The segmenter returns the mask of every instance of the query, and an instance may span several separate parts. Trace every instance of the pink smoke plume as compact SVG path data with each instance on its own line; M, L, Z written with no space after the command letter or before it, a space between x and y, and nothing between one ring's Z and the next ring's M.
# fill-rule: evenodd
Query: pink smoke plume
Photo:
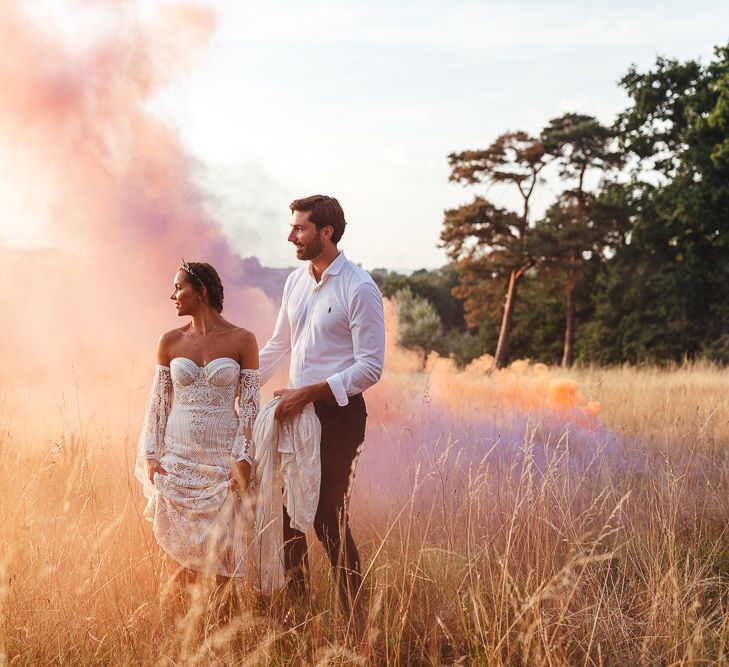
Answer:
M0 286L7 326L0 340L3 409L53 426L56 407L79 401L77 426L84 427L92 414L104 425L127 417L130 435L134 438L154 358L155 339L162 331L180 325L167 298L180 257L210 261L219 269L226 287L226 316L254 331L262 344L271 329L276 309L260 290L243 287L242 264L207 211L205 195L195 184L195 165L173 130L149 108L155 94L188 65L210 36L216 22L209 11L193 3L166 8L152 24L144 24L129 3L101 0L66 5L73 20L85 12L95 12L97 26L79 45L61 32L45 33L19 0L0 4L0 32L5 48L0 59L0 137L13 158L12 187L28 192L28 199L43 211L45 237L53 250L0 250ZM519 368L486 377L488 359L482 359L466 372L458 372L449 360L432 358L424 370L417 356L397 348L397 319L388 303L389 336L385 378L367 397L371 416L364 471L393 468L390 456L413 463L423 452L412 447L454 436L473 460L484 447L523 439L527 411L547 409L584 426L582 439L589 439L597 405L583 405L575 384L554 379L540 369Z
M154 362L155 341L160 332L180 325L167 298L180 258L208 261L218 268L226 288L225 313L230 320L253 330L261 338L269 331L276 311L261 291L244 287L240 261L207 211L205 194L195 185L195 161L187 154L173 129L151 110L154 95L177 76L207 42L216 24L212 11L195 3L164 4L153 22L143 23L133 4L116 0L63 3L70 34L49 21L40 22L37 3L7 0L0 4L0 139L4 144L11 189L19 191L43 217L42 238L54 250L0 250L1 285L6 321L14 324L0 342L4 364L1 373L5 395L9 389L32 405L44 390L49 395L76 390L68 382L76 382L98 409L106 409L118 399L118 386L135 387L139 377L129 368L133 359L142 378ZM22 212L14 212L13 225L23 226ZM74 29L93 20L93 30Z

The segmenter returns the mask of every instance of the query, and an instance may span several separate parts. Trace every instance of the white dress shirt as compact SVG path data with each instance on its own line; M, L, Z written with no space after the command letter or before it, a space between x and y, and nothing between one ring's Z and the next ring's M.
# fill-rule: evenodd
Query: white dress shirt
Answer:
M342 251L322 274L317 284L310 262L292 272L286 280L280 309L273 335L260 352L260 377L262 385L271 377L275 368L290 351L289 388L299 388L326 380L339 406L348 405L348 397L364 391L380 379L384 363L385 337L383 304L380 292L370 275L347 259Z

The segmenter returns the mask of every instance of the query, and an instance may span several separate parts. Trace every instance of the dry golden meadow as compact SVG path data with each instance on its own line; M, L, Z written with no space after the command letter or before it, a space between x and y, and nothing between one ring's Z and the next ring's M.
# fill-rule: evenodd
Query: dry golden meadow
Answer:
M366 572L363 621L352 623L335 609L329 575L319 544L312 547L314 597L304 605L279 596L267 602L245 590L233 618L221 623L209 603L191 601L185 618L174 620L167 575L142 512L144 500L130 471L137 432L134 411L128 429L104 430L103 423L80 416L73 427L52 437L33 436L6 411L0 444L2 501L0 508L0 664L229 665L263 664L620 665L718 664L729 661L729 536L726 529L729 512L729 378L724 370L708 365L667 369L583 369L572 372L582 395L602 403L601 427L585 440L565 416L564 434L555 429L555 416L533 408L522 423L502 405L492 408L492 418L525 424L520 444L505 453L497 441L466 463L453 456L459 444L445 426L435 447L411 427L397 428L398 420L420 418L396 414L397 390L421 386L426 376L402 369L383 383L387 389L371 395L369 453L372 466L385 445L396 452L403 439L422 437L431 454L410 470L384 465L376 469L399 493L383 500L360 469L351 513ZM452 424L459 421L458 404L474 397L464 381L448 391ZM469 381L501 393L494 375ZM427 389L420 401L437 410L440 394ZM548 422L551 436L542 436Z

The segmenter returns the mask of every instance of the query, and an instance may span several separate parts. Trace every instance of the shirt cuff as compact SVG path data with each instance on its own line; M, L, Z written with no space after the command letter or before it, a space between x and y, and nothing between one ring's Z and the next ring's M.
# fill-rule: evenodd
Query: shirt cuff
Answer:
M326 380L338 405L342 407L347 405L349 401L343 382L339 373L335 373Z

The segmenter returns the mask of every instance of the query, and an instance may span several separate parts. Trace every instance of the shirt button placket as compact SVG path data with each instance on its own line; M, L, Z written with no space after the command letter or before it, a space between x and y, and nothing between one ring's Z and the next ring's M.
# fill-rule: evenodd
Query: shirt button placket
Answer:
M315 285L309 298L307 317L307 324L305 337L301 355L301 363L299 371L299 382L303 384L304 369L306 358L306 353L307 347L310 341L312 321L315 308L318 298L319 291L322 283L320 282Z

